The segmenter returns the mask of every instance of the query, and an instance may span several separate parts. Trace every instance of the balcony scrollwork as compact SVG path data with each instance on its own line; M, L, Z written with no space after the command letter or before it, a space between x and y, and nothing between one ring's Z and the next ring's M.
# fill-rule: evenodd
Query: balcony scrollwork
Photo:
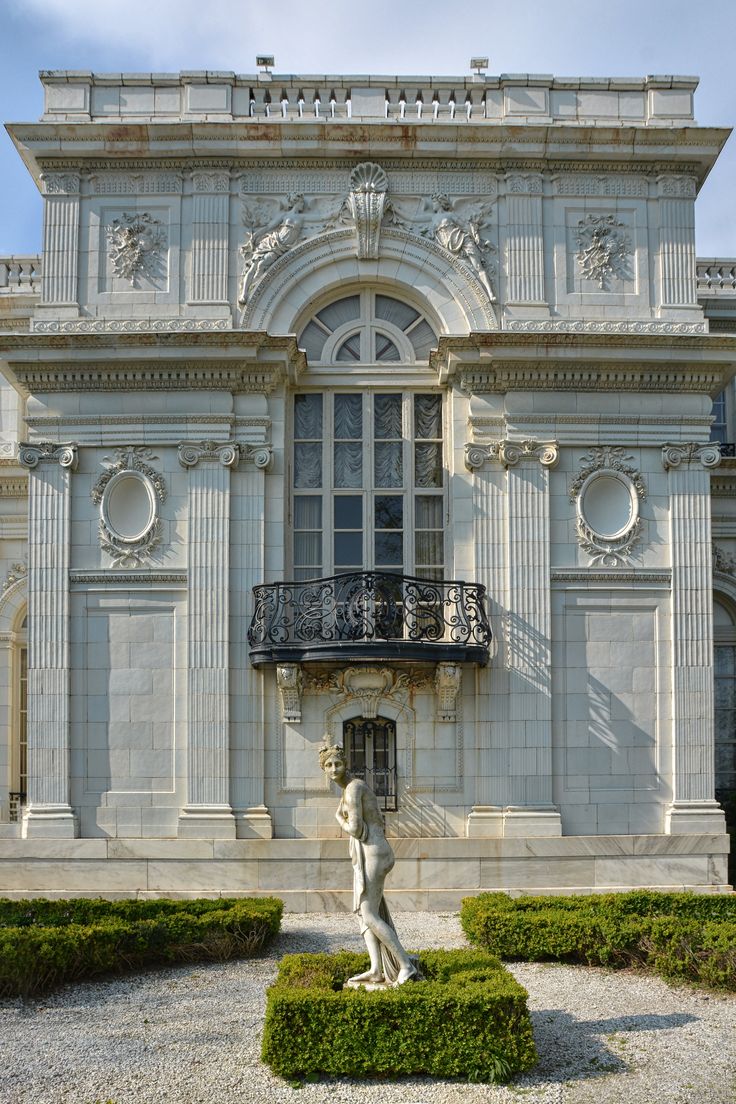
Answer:
M483 665L488 663L491 631L485 608L485 586L461 581L437 581L393 573L368 571L347 573L304 582L281 582L254 587L255 609L248 633L251 661L255 667L276 663L367 659L379 659L472 662Z

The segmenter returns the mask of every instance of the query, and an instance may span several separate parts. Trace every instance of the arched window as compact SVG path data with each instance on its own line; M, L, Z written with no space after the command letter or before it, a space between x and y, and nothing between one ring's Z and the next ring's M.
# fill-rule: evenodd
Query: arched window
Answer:
M346 366L345 373L330 369L335 386L293 395L291 482L292 573L297 582L348 572L382 571L442 580L445 566L444 530L447 512L443 396L421 368L438 342L435 331L417 306L373 289L362 289L332 301L316 311L301 329L299 340L312 365ZM394 381L386 365L417 365L417 387L411 390ZM351 373L348 366L361 366Z
M306 352L310 363L349 363L378 364L427 362L431 350L437 346L437 337L432 327L420 311L410 304L380 292L364 290L335 300L316 312L303 328L299 336L299 344Z

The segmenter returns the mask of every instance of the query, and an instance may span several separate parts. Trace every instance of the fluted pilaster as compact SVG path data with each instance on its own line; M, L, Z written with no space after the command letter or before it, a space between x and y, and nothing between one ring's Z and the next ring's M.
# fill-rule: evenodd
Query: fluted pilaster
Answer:
M693 199L677 198L662 198L659 203L660 219L660 252L662 272L662 306L693 307L697 304L696 252Z
M27 837L74 837L77 833L76 819L70 804L69 655L69 609L70 477L77 464L77 445L45 442L20 446L19 463L29 469L28 655L28 803L23 823L23 835Z
M80 180L77 174L50 174L44 177L45 202L42 289L42 304L76 305L78 300L79 208L79 194Z
M526 303L541 304L545 303L544 284L544 250L542 196L542 179L538 175L509 177L507 181L507 217L506 240L507 268L507 302L512 303Z
M663 463L669 474L670 504L670 538L672 562L672 767L672 803L666 817L667 831L674 833L723 830L723 815L714 800L714 727L712 591L712 560L709 469L717 465L720 458L717 446L695 444L666 445L663 451Z
M222 172L194 173L193 219L192 234L192 280L191 301L203 303L222 303L227 302L229 202L229 174Z
M179 836L235 838L235 825L229 795L229 568L230 471L239 463L239 450L236 445L202 442L179 445L179 462L189 470L188 575L188 625L187 674L188 684L187 804L180 814Z

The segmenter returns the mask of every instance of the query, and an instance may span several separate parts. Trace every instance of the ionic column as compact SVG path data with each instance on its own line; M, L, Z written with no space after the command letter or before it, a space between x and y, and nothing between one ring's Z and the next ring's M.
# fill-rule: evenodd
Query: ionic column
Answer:
M506 181L506 196L507 216L506 235L507 305L524 304L527 313L530 305L542 308L544 313L548 313L548 305L545 298L544 279L544 250L542 197L543 187L542 177L535 174L509 176Z
M272 820L265 802L265 757L266 695L264 691L264 675L253 667L248 658L239 673L243 718L239 758L238 777L233 787L233 801L238 837L253 837L270 838L273 834ZM264 444L241 445L241 465L238 475L238 522L242 537L241 560L238 582L238 588L245 604L244 609L250 611L253 586L263 583L265 576L265 509L266 475L273 462L273 448Z
M235 824L229 794L229 616L230 472L239 462L239 446L206 441L179 445L179 461L189 472L188 519L188 599L187 678L188 726L187 757L187 801L179 816L178 836L193 838L235 838Z
M80 177L74 173L51 173L43 176L45 199L43 260L41 306L56 305L78 308L79 209Z
M77 445L44 443L20 445L19 463L29 469L28 645L28 800L22 827L23 837L71 838L77 835L77 822L70 803L69 648L69 567L71 476L77 465Z
M672 659L672 802L666 812L665 829L669 834L700 833L721 833L725 831L724 816L714 797L714 703L713 678L712 563L709 470L721 463L718 445L686 443L663 446L663 464L669 475L670 505L670 536L672 571L671 655Z
M549 471L557 465L560 453L556 442L519 441L499 443L499 461L507 469L508 517L507 525L508 601L507 655L509 718L506 728L508 755L507 801L504 813L504 836L561 835L561 819L552 797L551 626L549 487Z
M697 288L694 207L696 187L693 177L665 176L659 179L660 246L662 307L697 308Z
M196 172L193 176L192 279L190 302L218 304L227 303L229 204L230 178L227 172Z
M476 672L476 738L477 752L474 803L467 822L467 834L471 837L494 837L503 835L504 783L507 771L505 729L508 718L507 674L499 662L503 651L504 602L505 593L506 553L504 542L498 538L505 525L505 489L502 484L503 474L498 465L498 444L467 444L465 452L465 467L473 474L473 504L475 559L475 580L486 587L489 618L494 633L495 661Z

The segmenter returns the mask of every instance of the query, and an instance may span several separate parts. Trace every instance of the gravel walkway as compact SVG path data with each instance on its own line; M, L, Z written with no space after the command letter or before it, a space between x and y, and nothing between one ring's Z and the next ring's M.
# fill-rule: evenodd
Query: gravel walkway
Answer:
M409 1079L390 1083L328 1081L293 1089L275 1077L258 1061L266 985L274 978L279 957L288 952L363 948L353 916L286 914L279 938L263 958L219 965L187 966L69 988L38 1002L0 1001L0 1103L7 1104L240 1104L497 1104L520 1100L529 1104L734 1104L736 1100L736 998L671 987L656 978L581 967L520 964L512 972L528 989L540 1062L534 1070L505 1087ZM464 942L457 917L425 913L398 914L396 918L401 939L410 947L461 946Z

